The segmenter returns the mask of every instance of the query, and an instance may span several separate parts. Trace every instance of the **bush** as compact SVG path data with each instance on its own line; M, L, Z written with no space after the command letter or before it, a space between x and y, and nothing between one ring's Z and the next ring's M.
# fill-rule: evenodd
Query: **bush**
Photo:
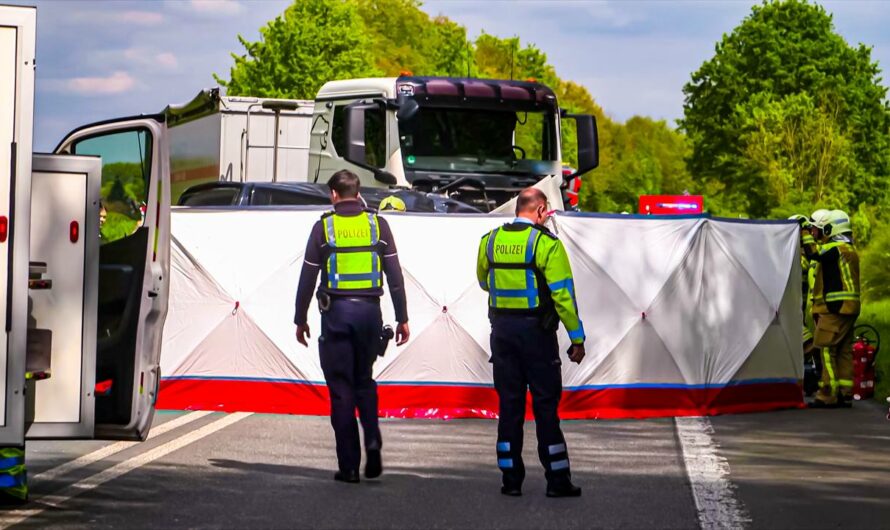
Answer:
M861 287L864 298L869 301L885 300L890 299L890 226L886 223L875 226L870 243L861 253L861 263L860 267L861 277Z
M882 344L876 360L877 384L875 391L875 398L882 401L890 394L890 299L865 303L861 314L856 323L873 325L878 331L882 340Z

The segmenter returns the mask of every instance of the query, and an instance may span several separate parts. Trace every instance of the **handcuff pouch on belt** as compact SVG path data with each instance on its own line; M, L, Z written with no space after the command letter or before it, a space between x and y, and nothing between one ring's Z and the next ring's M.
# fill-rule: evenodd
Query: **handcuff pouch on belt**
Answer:
M331 305L331 298L329 294L323 291L319 290L316 294L316 299L317 297L319 311L322 313L326 313L330 309Z

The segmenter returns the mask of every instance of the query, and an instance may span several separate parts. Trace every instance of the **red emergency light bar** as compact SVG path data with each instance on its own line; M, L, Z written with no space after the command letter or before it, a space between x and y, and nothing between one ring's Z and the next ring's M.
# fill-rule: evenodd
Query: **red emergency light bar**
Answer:
M697 195L643 195L639 197L639 213L644 215L648 214L659 215L691 215L703 213L703 196Z

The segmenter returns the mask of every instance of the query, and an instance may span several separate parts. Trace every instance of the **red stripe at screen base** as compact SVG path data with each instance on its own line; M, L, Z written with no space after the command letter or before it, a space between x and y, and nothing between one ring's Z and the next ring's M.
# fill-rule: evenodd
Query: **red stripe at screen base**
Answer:
M560 418L565 419L606 419L729 414L805 407L799 382L791 380L769 380L762 382L745 382L716 387L688 387L673 385L644 385L571 389L564 391L560 407ZM324 385L303 382L204 378L172 378L162 380L157 409L204 410L313 415L329 414L328 390ZM380 416L394 418L497 418L498 400L494 389L486 386L419 384L382 384L378 386ZM527 399L527 417L531 418L531 400Z

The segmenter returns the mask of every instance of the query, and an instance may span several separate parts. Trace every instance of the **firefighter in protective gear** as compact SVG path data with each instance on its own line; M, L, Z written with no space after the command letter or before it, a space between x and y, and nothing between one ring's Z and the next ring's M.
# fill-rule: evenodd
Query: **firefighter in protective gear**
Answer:
M817 252L817 244L812 232L812 224L806 215L796 214L789 217L789 219L798 222L800 229L800 255L801 277L802 309L802 314L806 315L810 289L810 273L811 263L807 256ZM806 318L804 315L803 324L802 339L805 354L809 349L812 342L813 335L807 324Z
M579 364L584 356L585 333L578 312L571 268L564 246L543 224L547 218L548 207L546 197L539 189L527 188L519 195L516 205L516 219L486 234L478 245L477 276L481 288L489 293L489 315L492 327L491 343L494 383L499 399L499 417L496 450L498 466L502 472L502 494L520 496L525 473L522 457L523 429L526 407L526 393L530 390L536 426L539 458L545 470L548 497L579 497L582 489L572 484L566 442L559 426L558 407L562 392L561 365L557 335L558 324L561 320L571 340L569 359Z
M379 353L383 326L379 300L383 293L383 277L385 273L398 324L396 332L397 345L405 344L410 336L404 282L393 237L388 224L373 211L366 210L360 201L358 177L346 169L334 174L328 182L334 210L324 215L313 227L307 246L297 293L295 322L297 340L306 347L309 334L307 314L319 272L322 276L318 291L319 308L322 312L319 351L321 366L329 390L331 406L331 422L334 430L339 471L335 472L334 480L358 483L361 448L356 418L356 408L363 429L366 454L365 477L374 479L382 473L382 440L378 422L378 401L376 384L372 377L373 363Z
M817 226L823 234L823 243L817 253L807 256L817 262L816 275L813 292L813 317L815 322L814 347L821 349L823 361L822 376L813 407L851 406L853 390L853 370L852 349L855 322L860 312L860 291L859 258L854 245L852 227L848 215L840 210L833 210L828 215L820 217Z

